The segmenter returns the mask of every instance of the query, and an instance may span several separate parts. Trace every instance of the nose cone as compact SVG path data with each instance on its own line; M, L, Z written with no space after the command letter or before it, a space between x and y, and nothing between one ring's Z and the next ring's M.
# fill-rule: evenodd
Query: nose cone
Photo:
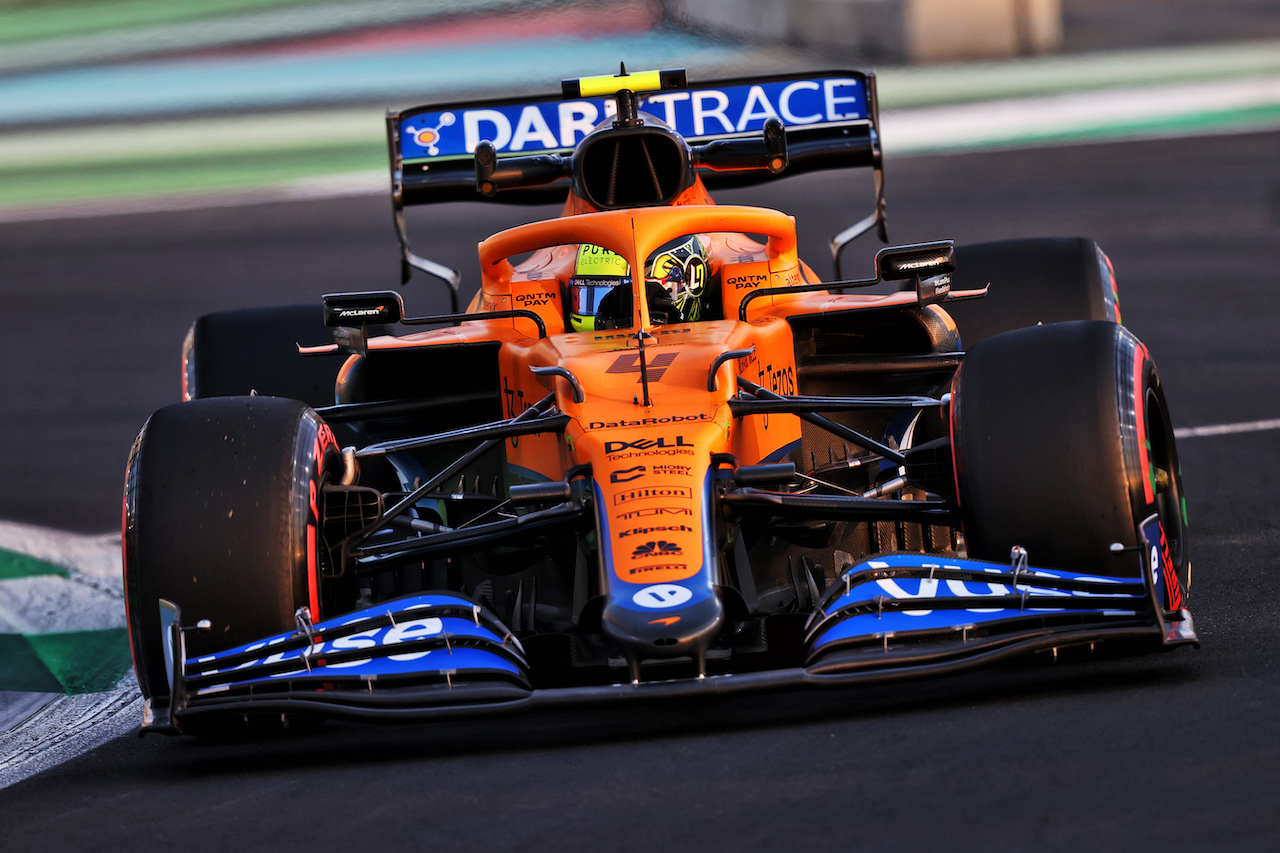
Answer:
M724 608L717 589L712 587L699 596L689 586L673 583L660 583L639 588L628 597L612 598L603 611L603 630L606 637L622 648L635 671L640 662L647 659L692 656L698 664L700 672L705 670L705 653L711 641L724 624Z

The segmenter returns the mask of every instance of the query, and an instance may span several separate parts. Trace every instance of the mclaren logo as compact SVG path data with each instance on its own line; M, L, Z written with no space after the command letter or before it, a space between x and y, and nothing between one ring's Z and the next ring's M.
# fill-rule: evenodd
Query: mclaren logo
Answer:
M373 317L381 315L386 312L386 306L374 306L372 307L348 308L339 310L338 316L343 319Z

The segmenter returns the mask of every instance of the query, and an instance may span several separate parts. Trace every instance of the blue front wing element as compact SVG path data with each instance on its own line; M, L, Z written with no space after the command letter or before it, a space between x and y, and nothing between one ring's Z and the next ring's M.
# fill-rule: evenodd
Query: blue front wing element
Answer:
M875 666L890 664L894 658L918 658L925 648L951 647L950 656L1045 638L1077 636L1099 638L1109 631L1143 633L1158 627L1164 646L1197 642L1189 611L1181 608L1181 595L1169 591L1177 579L1168 563L1158 519L1153 516L1140 526L1139 577L1092 574L915 554L887 555L849 567L825 595L808 625L806 663L808 667L855 651L875 650ZM1135 555L1125 551L1112 555L1116 568L1134 568Z
M374 681L390 686L444 684L449 690L455 685L497 681L527 688L527 667L520 644L491 612L463 596L447 593L430 593L402 598L224 651L188 660L182 652L184 633L175 626L169 632L174 668L174 696L180 703L198 703L203 697L260 696L304 690L321 691L360 684L372 692Z
M703 693L719 694L791 687L866 684L966 669L1031 652L1112 640L1134 640L1169 648L1199 642L1157 517L1138 525L1138 546L1100 557L1116 574L1074 572L918 554L880 556L848 568L828 590L809 620L802 649L803 666L650 682L531 689L530 669L520 644L492 613L464 596L448 592L413 595L312 625L300 618L300 629L188 661L181 612L167 601L166 655L172 662L172 689L167 708L148 706L144 731L178 732L202 719L261 714L310 713L354 719L413 720L500 714L535 708ZM715 584L706 566L684 590L693 597L715 596ZM619 590L630 594L632 585L619 583Z

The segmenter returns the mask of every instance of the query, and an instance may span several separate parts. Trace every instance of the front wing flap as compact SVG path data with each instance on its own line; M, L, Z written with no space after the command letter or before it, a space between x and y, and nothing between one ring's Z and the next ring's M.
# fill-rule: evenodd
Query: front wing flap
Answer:
M849 567L824 595L809 622L806 634L806 668L819 675L984 658L1124 637L1157 639L1164 647L1198 643L1190 612L1182 607L1183 596L1169 558L1159 520L1155 515L1140 524L1138 548L1121 550L1112 557L1117 567L1138 560L1142 574L1126 577L1029 567L1024 560L1007 565L917 554L887 555Z
M181 613L168 601L167 653L173 670L167 707L148 702L142 732L181 733L185 723L202 717L271 713L307 713L340 718L399 721L496 715L541 708L711 693L722 694L811 686L847 686L961 671L1032 652L1113 640L1143 640L1163 649L1199 642L1170 562L1158 519L1153 516L1139 525L1139 545L1112 558L1140 562L1142 575L1125 577L916 554L884 555L847 568L827 591L809 620L804 640L803 666L687 679L534 690L521 644L491 611L455 593L429 593L409 596L211 655L187 659Z
M188 659L185 633L195 629L181 626L181 610L167 601L160 605L171 612L166 633L166 658L172 663L171 690L167 710L150 709L143 729L180 730L182 718L230 712L312 710L339 717L343 708L384 708L503 700L529 692L528 665L518 640L489 610L469 599L453 593L429 593L408 596L311 625L301 619L299 629L210 655Z

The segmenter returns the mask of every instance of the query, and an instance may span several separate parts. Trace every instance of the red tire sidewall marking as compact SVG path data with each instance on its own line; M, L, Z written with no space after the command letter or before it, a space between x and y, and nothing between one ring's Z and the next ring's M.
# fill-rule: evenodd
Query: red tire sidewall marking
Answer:
M306 527L306 564L309 609L314 620L320 620L319 575L318 559L319 547L318 536L321 524L320 514L318 508L318 492L323 480L326 452L338 452L338 443L330 427L322 422L318 422L313 443L311 473L308 486L308 521Z
M1144 377L1148 354L1145 346L1139 343L1135 347L1133 369L1133 395L1135 418L1136 439L1138 447L1140 474L1146 507L1152 506L1155 499L1152 482L1149 453L1147 442L1145 403L1146 399Z

